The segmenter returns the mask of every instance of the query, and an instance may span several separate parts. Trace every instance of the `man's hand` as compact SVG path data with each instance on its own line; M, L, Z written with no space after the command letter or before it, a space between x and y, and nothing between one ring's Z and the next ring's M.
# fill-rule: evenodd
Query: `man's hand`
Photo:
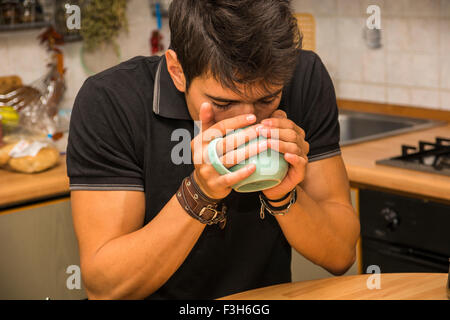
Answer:
M256 120L256 116L252 114L247 114L223 120L219 122L215 123L212 107L209 103L204 103L201 107L199 116L202 126L202 132L191 141L191 148L195 166L195 170L194 175L197 183L205 194L211 198L216 199L222 199L227 197L232 190L232 186L253 174L256 168L253 163L237 171L225 175L221 175L217 172L209 161L208 156L208 146L211 141L216 138L223 137L222 143L218 143L218 154L225 167L230 168L242 161L267 149L267 142L260 143L256 148L252 147L248 147L236 149L241 145L249 141L258 137L258 132L257 128L262 125L255 125ZM226 136L229 131L247 127L243 130Z
M266 197L273 200L280 199L295 188L299 184L303 181L305 177L306 167L308 163L309 144L305 140L305 132L292 121L288 119L285 111L277 110L272 114L272 118L261 121L265 128L259 128L260 134L268 138L268 147L279 152L284 154L284 158L290 165L289 170L284 180L276 187L263 191Z

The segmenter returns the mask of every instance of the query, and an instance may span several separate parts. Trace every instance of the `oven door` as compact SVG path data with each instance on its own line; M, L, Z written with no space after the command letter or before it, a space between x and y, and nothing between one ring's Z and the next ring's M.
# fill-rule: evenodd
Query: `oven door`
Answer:
M391 244L381 241L366 238L362 238L362 254L363 272L367 271L369 266L374 265L380 268L381 273L418 273L422 272L431 273L447 273L449 269L449 262L448 257L438 255L423 251Z

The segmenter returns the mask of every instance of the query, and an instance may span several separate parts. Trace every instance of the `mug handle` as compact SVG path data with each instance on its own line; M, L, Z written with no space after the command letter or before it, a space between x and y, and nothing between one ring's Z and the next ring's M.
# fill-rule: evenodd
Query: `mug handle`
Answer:
M212 141L208 146L208 153L209 159L211 163L217 172L221 175L225 175L231 173L222 163L219 158L217 154L217 143L223 140L223 138L217 138Z

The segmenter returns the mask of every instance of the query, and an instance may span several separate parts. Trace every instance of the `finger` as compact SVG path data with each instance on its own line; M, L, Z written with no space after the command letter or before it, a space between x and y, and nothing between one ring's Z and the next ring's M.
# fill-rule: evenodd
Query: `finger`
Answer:
M308 160L304 158L294 154L286 153L284 156L285 159L291 166L292 173L297 177L299 177L304 175L304 169L308 162Z
M267 150L268 146L267 139L258 143L252 143L247 146L231 151L222 156L220 159L226 168L230 168L258 154Z
M256 116L253 114L246 114L235 117L226 119L216 123L206 131L204 133L204 141L208 142L209 141L215 138L219 135L224 137L227 133L227 131L239 129L253 124L256 122Z
M256 168L255 164L251 164L241 169L234 172L228 173L230 174L223 175L218 178L217 183L223 186L226 186L231 187L237 183L245 179L255 172Z
M296 131L304 140L306 136L304 130L298 126L292 121L288 119L274 118L268 118L270 119L266 119L261 122L264 126L272 128L287 129L292 129Z
M205 131L211 127L215 124L214 118L214 114L213 109L210 103L206 102L201 105L201 107L199 113L199 118L201 122L201 132Z
M217 151L220 156L235 149L254 139L258 138L259 134L259 128L264 126L257 124L259 125L254 125L244 129L240 131L229 134L223 139L221 144L218 144L218 149Z
M280 140L269 139L267 140L268 144L268 147L271 149L283 154L289 153L294 154L299 156L303 156L305 154L302 150L296 143L280 141Z
M271 138L281 140L287 142L297 143L301 141L301 138L295 130L291 129L282 129L274 128L272 129L264 127L260 129L259 130L259 134L262 136L267 138Z

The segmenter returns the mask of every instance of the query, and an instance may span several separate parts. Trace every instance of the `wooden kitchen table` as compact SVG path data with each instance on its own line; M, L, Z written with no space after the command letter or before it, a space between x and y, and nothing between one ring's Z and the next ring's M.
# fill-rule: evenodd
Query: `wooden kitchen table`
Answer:
M335 277L317 280L283 284L257 289L236 294L225 297L219 300L447 300L447 284L448 274L444 273L407 273L387 274L380 274L380 289L369 289L367 285L369 278L373 279L374 274L367 274L352 276ZM369 284L375 284L375 281L369 281Z

